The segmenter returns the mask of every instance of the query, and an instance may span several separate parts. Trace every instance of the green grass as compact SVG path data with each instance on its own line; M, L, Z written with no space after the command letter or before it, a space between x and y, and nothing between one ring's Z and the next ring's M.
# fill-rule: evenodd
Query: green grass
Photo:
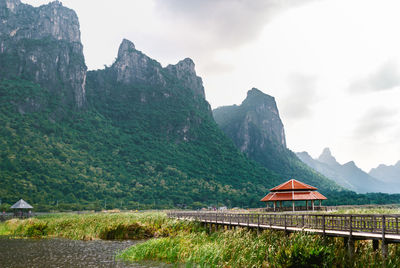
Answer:
M164 213L156 212L151 212L147 213L127 213L105 214L104 213L79 215L75 214L52 214L35 218L22 220L16 219L10 220L0 224L0 235L9 235L13 237L34 237L38 238L57 237L80 240L107 239L144 239L154 237L160 237L173 235L184 230L189 231L199 228L197 224L185 222L167 218Z
M348 259L347 250L344 246L342 238L325 238L321 236L302 233L294 233L287 235L283 232L277 231L265 231L258 235L256 232L243 229L237 230L226 230L215 232L209 235L204 231L198 232L184 232L173 236L150 240L132 247L119 254L118 258L127 261L134 261L153 260L185 265L189 267L195 266L204 267L382 267L386 262L387 267L395 267L400 261L400 248L396 245L390 245L388 258L384 260L379 252L373 252L371 241L356 241L356 250L353 260Z
M42 238L61 237L71 239L91 240L96 239L149 239L145 242L134 246L120 253L117 258L127 261L136 261L152 260L185 265L189 267L195 266L204 267L383 267L395 267L400 261L400 247L393 244L389 245L389 256L386 260L382 259L380 252L373 252L371 241L356 241L354 259L350 262L342 238L325 238L321 236L304 233L292 233L288 235L283 232L266 230L261 233L244 229L230 230L224 229L208 234L206 229L197 223L186 221L180 221L167 218L165 213L159 212L146 212L144 213L122 213L72 214L64 213L43 215L39 217L23 220L13 219L0 224L0 235L6 235L17 238L29 237Z
M349 208L344 208L342 209L338 209L337 211L331 212L329 213L340 214L400 214L400 208L355 208L347 209Z

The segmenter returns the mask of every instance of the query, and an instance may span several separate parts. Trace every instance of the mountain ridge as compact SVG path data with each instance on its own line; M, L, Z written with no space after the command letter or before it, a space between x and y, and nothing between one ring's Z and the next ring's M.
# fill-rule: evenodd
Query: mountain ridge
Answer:
M385 185L382 180L368 174L357 166L354 161L349 161L342 165L336 161L329 148L325 148L321 154L317 159L313 159L307 152L297 153L298 158L315 170L334 180L341 185L359 193L376 192L382 192L397 193L397 188L393 185Z
M372 202L392 202L400 197L383 195L363 196L347 191L301 164L286 147L283 125L275 106L261 105L258 110L270 114L269 118L260 117L256 109L250 112L244 133L257 135L244 148L249 152L258 152L271 166L271 170L246 157L222 131L213 119L210 104L206 101L201 78L197 76L193 60L186 59L164 68L156 61L138 50L131 41L122 40L116 61L108 68L87 72L81 43L76 38L80 37L79 22L75 13L57 2L35 8L15 0L0 0L0 30L2 45L0 56L0 86L0 125L5 127L0 128L0 195L3 209L22 197L39 210L61 209L96 210L111 208L132 209L221 206L259 207L261 198L268 190L293 176L320 188L329 198L327 204L359 203ZM252 90L248 104L256 103L260 99L251 97L261 92ZM271 152L269 156L251 145L262 145ZM266 97L265 101L276 105L274 97ZM260 122L263 127L261 131L256 127ZM16 29L23 24L26 30Z

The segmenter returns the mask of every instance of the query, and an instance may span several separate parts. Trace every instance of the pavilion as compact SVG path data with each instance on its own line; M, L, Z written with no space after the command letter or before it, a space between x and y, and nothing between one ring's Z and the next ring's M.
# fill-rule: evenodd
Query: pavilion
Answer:
M31 209L33 209L33 207L32 206L22 199L21 199L15 203L11 208L14 209L14 216L19 217L23 217L30 216L31 214Z
M280 206L280 210L283 210L282 201L292 201L292 208L295 212L295 201L306 201L306 210L308 210L308 201L311 201L312 210L314 210L314 201L319 200L319 206L321 206L321 201L327 199L326 197L319 193L315 187L306 184L296 180L292 179L284 183L271 189L269 193L260 201L267 202L273 202L274 211L278 210L277 209L277 202L279 201Z

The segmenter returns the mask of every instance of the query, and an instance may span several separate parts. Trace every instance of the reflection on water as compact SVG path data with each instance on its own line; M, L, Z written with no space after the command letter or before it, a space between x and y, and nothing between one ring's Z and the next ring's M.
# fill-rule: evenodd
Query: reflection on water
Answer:
M117 252L137 243L139 241L78 241L62 239L14 239L0 238L0 267L157 267L166 266L159 263L126 263L114 260Z

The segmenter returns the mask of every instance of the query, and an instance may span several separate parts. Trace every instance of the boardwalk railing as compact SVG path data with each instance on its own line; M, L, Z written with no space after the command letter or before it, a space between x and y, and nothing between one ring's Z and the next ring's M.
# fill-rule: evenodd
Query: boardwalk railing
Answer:
M167 215L174 218L195 220L200 222L240 226L247 227L245 226L262 228L275 227L282 227L285 229L292 227L296 228L292 230L301 229L314 229L321 230L325 233L327 231L342 231L347 232L351 235L356 232L376 234L394 234L399 235L399 221L400 215L365 215L355 214L351 215L343 214L293 214L277 213L273 214L251 213L242 214L230 213L190 212L171 212Z

